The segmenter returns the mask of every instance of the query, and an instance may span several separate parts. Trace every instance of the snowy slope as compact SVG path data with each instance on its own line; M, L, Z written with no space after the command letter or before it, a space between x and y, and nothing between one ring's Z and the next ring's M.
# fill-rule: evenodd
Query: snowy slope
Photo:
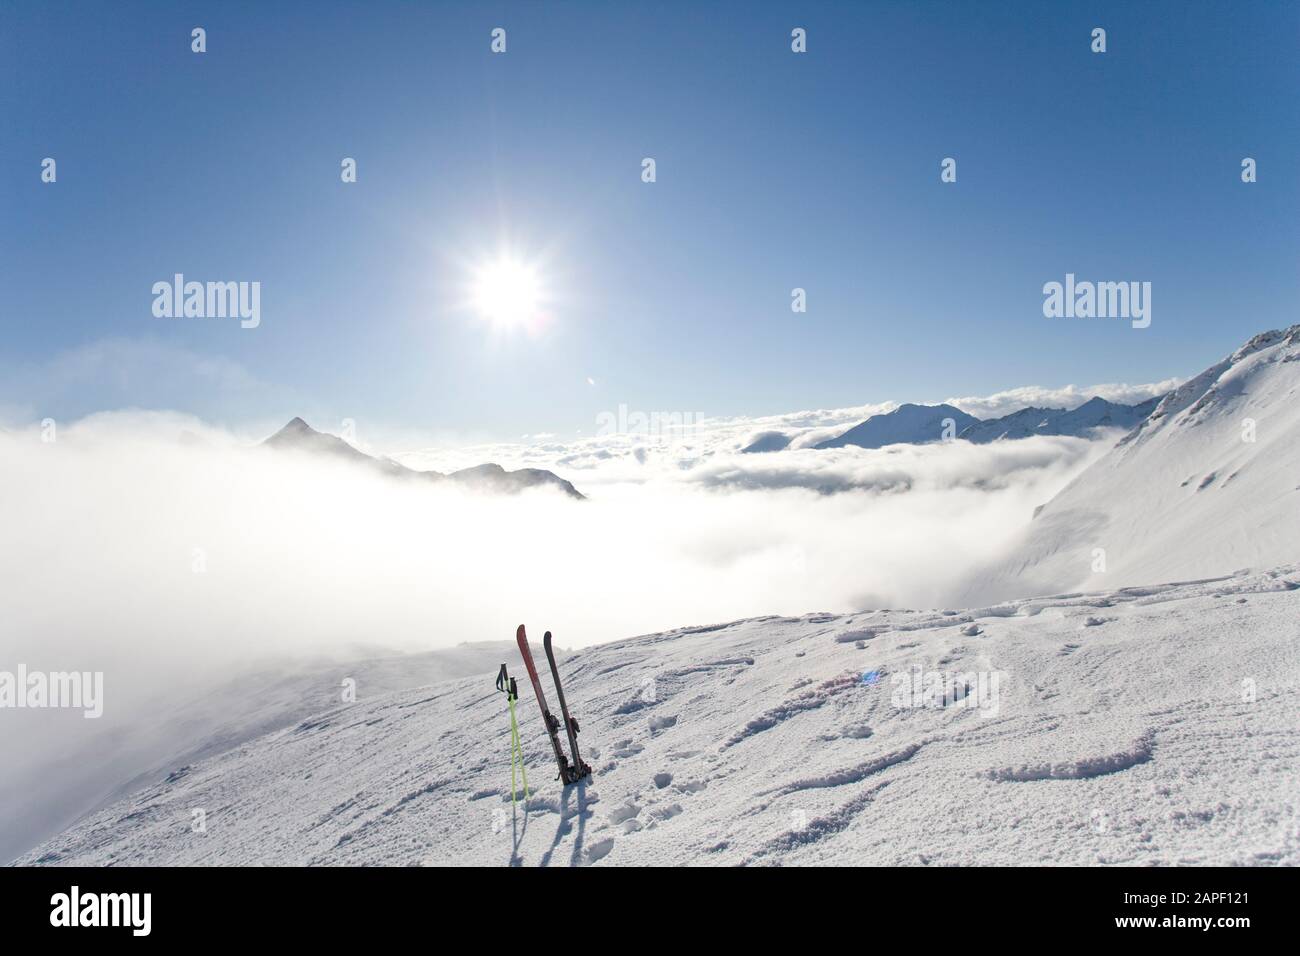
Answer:
M1007 560L974 578L964 594L973 603L1017 596L1150 583L1226 573L1243 568L1262 568L1300 560L1300 326L1262 334L1166 397L1148 419L1044 506Z
M85 814L112 804L179 766L210 757L300 721L340 700L342 678L351 679L360 696L376 695L493 669L515 645L508 642L469 643L422 654L360 658L346 661L265 663L223 680L196 676L189 685L162 690L147 702L149 720L111 708L99 720L83 724L75 738L82 742L73 750L60 745L60 738L49 741L49 756L39 760L23 760L6 746L23 742L0 740L0 761L7 770L0 778L0 863L59 832Z
M1300 735L1295 720L1300 688L1300 565L1229 579L1015 603L963 612L885 611L752 620L645 636L582 650L561 664L595 777L561 792L530 689L521 686L520 712L533 798L511 808L506 706L489 673L338 706L216 757L171 772L128 799L79 823L20 862L47 864L700 864L1300 864ZM952 686L990 687L989 674L999 674L997 698L970 692L907 707L894 680L916 669L971 675ZM206 833L190 832L194 809L207 810Z

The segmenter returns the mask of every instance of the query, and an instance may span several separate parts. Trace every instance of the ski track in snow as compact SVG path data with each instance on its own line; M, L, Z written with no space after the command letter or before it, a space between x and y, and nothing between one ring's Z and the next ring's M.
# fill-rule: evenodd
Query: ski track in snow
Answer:
M560 664L592 778L561 790L531 688L521 688L519 714L532 797L511 802L508 715L489 673L341 705L218 755L174 770L19 859L25 864L606 865L934 864L1300 864L1300 805L1296 788L1300 743L1300 566L1202 581L1019 601L964 611L889 611L758 619L649 635L582 650ZM999 707L989 715L966 705L967 685L937 707L895 707L893 677L914 669L1001 673ZM206 833L190 830L195 809L206 812ZM1256 682L1253 702L1242 691L1247 679Z

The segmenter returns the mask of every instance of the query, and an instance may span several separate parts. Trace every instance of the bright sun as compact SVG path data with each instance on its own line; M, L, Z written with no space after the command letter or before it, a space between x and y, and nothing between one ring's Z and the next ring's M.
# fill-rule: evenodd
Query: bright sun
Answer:
M508 329L533 326L537 320L540 306L540 290L537 272L534 268L509 258L502 258L477 270L474 279L472 297L474 306L479 313L499 328Z

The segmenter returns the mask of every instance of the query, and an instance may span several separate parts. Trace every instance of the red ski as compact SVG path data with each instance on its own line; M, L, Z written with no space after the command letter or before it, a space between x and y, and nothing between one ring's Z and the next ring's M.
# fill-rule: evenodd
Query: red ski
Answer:
M560 722L549 710L524 628L522 624L517 629L517 642L543 715L544 720L552 745L559 769L559 778L565 786L591 774L590 768L579 761L576 766L571 764L562 749L559 738Z

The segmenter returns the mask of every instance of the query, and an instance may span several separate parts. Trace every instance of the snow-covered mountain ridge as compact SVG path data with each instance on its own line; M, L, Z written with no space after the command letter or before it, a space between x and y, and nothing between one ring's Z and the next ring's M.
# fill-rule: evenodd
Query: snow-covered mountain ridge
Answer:
M943 404L932 406L905 404L890 412L873 416L839 436L819 443L815 448L824 449L854 446L872 449L900 443L917 444L941 440L946 422L952 421L957 432L979 425L981 421L951 405Z
M507 470L494 463L487 463L446 473L428 470L416 470L388 458L376 458L361 451L340 437L317 431L300 418L295 418L261 444L265 447L278 450L330 456L334 459L369 468L391 477L435 482L448 481L474 490L498 494L513 494L529 488L546 487L553 488L572 498L581 499L585 497L568 481L548 470L532 468Z
M1156 398L1134 405L1122 405L1094 397L1080 406L1070 410L1055 408L1030 408L996 419L980 422L961 431L957 437L976 443L1024 438L1034 435L1070 435L1083 438L1098 429L1111 428L1131 429L1146 419L1162 399Z
M1078 406L1070 408L1027 407L997 418L979 419L950 404L929 405L903 404L892 410L874 415L832 438L824 440L812 446L819 449L841 448L848 446L876 449L895 444L927 444L949 438L958 438L978 444L1040 436L1092 437L1100 429L1130 429L1145 419L1161 400L1157 397L1131 406L1092 397ZM783 450L791 444L791 436L777 431L766 431L754 436L752 441L740 450L744 453L763 453Z

